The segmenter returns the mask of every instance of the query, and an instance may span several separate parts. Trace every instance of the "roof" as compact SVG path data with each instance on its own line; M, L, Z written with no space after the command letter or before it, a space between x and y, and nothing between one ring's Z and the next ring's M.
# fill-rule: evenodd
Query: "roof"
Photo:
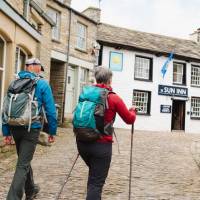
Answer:
M55 2L61 6L61 7L66 8L70 10L77 15L84 18L85 19L91 22L96 25L97 25L97 22L94 20L90 18L84 14L80 12L65 4L60 2L61 1L56 0L53 2Z
M200 62L200 44L194 41L190 40L182 39L171 37L155 34L138 31L133 30L114 26L109 24L101 23L98 27L98 34L97 39L100 44L102 44L114 47L121 48L136 50L146 52L153 53L157 55L165 55L167 56L170 52L174 51L174 58L180 58L184 59L188 61L195 61Z

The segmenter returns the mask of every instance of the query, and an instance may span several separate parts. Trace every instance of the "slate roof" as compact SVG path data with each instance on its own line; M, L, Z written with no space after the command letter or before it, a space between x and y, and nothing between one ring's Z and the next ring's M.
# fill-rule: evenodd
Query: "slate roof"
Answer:
M133 30L114 26L108 24L102 23L98 25L98 35L97 39L100 44L102 44L118 48L122 48L136 50L149 53L153 53L157 55L168 55L172 51L174 51L174 57L184 59L187 61L195 61L200 62L200 43L190 40L182 39L171 37L155 34L138 31Z

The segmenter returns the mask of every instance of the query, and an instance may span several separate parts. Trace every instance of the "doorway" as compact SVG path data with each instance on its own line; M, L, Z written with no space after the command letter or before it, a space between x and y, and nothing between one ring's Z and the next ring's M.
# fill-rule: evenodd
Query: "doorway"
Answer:
M5 59L6 53L5 55L6 51L5 49L6 47L6 43L4 39L3 41L3 39L0 35L0 111L3 103L4 90L4 86L5 70Z
M177 100L173 100L172 107L172 117L171 130L183 130L184 132L185 128L185 101Z
M67 86L66 91L65 108L65 114L71 114L73 111L75 106L76 90L76 68L72 66L70 66L68 67L67 78Z

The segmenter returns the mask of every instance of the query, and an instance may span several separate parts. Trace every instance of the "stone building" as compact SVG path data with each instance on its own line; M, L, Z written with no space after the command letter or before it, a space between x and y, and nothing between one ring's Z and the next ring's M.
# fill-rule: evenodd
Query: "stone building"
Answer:
M137 120L135 124L135 129L141 130L162 131L172 131L176 130L194 133L200 133L199 123L200 115L200 49L199 40L200 30L191 35L194 40L189 40L170 37L127 29L106 24L100 24L98 28L98 36L97 40L101 45L99 64L102 64L111 68L114 74L113 79L113 87L115 92L118 93L129 107L135 104L138 109L138 113ZM119 117L117 116L115 126L122 128L130 128L130 126L125 125ZM166 62L168 62L167 71L164 77L161 71Z
M54 24L52 20L46 15L42 13L40 9L36 9L32 2L19 0L10 0L6 1L0 1L0 65L0 105L2 106L3 97L8 86L11 80L15 77L18 72L24 68L26 58L33 57L33 56L41 58L41 60L45 65L45 70L48 76L48 72L50 65L50 56L51 44L49 39L51 36L51 28Z
M87 12L86 14L78 12L70 7L70 1L54 1L46 0L46 11L49 16L56 24L52 31L52 40L51 60L50 79L50 83L52 87L56 103L60 105L61 109L59 111L59 120L63 122L65 117L70 117L72 113L78 98L80 91L83 85L89 82L96 60L96 56L95 52L94 47L96 43L97 23L94 19L92 19L87 16L90 12Z
M65 117L71 116L73 110L83 85L88 83L92 78L92 72L96 61L98 49L96 45L97 23L99 22L100 10L95 8L89 8L81 13L71 8L71 0L9 0L0 2L0 14L2 15L0 25L1 50L0 51L0 79L1 83L0 98L1 99L0 103L2 104L2 99L9 83L17 72L24 68L25 60L30 57L38 57L45 67L44 77L48 79L52 88L56 103L60 105L59 114L59 121L63 122ZM5 23L9 27L5 29Z

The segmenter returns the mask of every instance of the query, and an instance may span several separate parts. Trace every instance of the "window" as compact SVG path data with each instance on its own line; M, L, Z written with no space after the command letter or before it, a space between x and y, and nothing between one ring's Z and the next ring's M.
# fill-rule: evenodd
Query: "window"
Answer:
M135 59L135 67L134 72L135 70L134 77L135 79L152 80L152 74L153 62L152 58L149 58L140 56L136 56Z
M186 65L182 63L173 63L173 83L176 84L186 84Z
M1 107L3 102L4 90L3 92L4 87L4 83L5 69L5 58L6 48L5 50L6 46L6 43L1 37L0 35L0 109Z
M25 64L27 57L27 56L26 52L19 47L16 47L16 51L15 66L15 74L16 74L20 71L25 69Z
M191 68L191 85L198 86L200 86L200 66L196 66L192 65Z
M200 97L191 97L191 118L200 118Z
M151 92L147 91L134 90L133 93L133 105L135 105L137 109L138 114L150 114L150 110L151 98Z
M49 8L48 9L47 13L50 18L54 21L55 25L52 29L52 39L57 40L61 39L60 38L60 30L61 20L61 16L59 12L53 9Z
M84 25L80 23L77 23L77 48L82 50L86 50L86 33L87 27Z
M83 88L88 82L88 76L89 72L88 69L81 68L80 83L80 91L81 93Z

